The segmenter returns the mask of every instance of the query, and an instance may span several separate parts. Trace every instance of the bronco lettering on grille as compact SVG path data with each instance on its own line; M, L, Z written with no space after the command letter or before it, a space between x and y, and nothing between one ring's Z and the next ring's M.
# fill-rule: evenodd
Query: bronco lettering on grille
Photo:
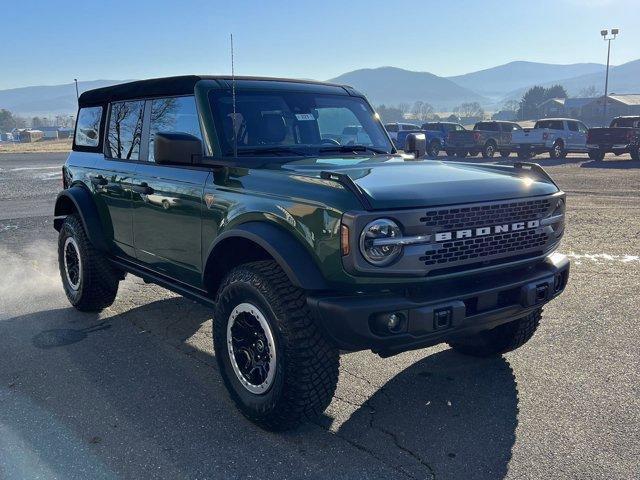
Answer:
M458 239L471 238L514 231L525 230L537 228L541 225L539 220L531 220L529 221L524 221L507 224L484 227L480 227L473 229L466 229L454 231L442 232L435 233L435 241L438 242L453 240Z

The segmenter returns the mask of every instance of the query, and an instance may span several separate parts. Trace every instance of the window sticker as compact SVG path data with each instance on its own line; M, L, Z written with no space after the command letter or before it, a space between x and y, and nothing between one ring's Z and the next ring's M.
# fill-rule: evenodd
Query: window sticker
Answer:
M315 119L314 115L310 114L295 114L296 119L299 121L314 121Z

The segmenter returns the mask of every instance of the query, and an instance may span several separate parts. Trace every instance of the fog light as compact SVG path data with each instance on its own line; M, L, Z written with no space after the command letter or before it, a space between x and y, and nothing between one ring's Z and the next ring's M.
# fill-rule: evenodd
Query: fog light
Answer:
M406 315L402 312L389 312L375 315L370 323L372 330L376 333L382 335L386 335L399 333L405 331L407 327Z

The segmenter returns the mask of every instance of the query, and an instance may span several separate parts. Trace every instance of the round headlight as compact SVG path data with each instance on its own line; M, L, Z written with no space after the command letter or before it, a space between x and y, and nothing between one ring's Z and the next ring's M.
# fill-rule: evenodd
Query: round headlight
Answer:
M389 264L395 260L402 252L402 246L398 241L402 238L402 233L398 225L392 219L376 219L365 226L360 237L360 249L362 254L367 261L373 265L378 266L384 266Z

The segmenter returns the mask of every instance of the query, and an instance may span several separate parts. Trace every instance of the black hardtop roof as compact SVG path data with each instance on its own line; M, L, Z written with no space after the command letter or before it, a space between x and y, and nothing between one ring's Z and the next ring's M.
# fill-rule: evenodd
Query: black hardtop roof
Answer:
M211 81L211 88L230 89L232 84L232 76L187 75L135 81L100 88L86 91L79 96L79 103L81 107L101 104L113 101L175 95L186 95L193 94L195 86L199 81L206 80ZM240 90L266 89L273 90L297 90L318 93L329 93L347 95L351 94L360 95L349 86L316 81L278 78L242 76L235 76L236 88Z

